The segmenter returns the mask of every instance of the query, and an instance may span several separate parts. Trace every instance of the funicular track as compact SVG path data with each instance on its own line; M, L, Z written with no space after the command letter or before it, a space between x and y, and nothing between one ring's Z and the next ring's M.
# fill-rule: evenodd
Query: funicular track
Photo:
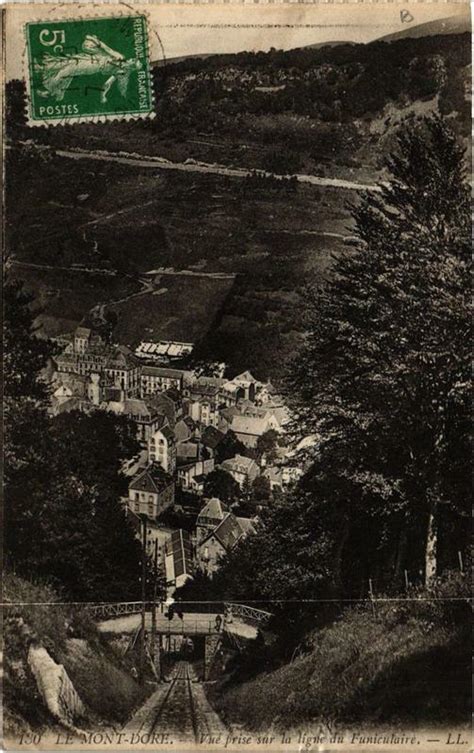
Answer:
M150 732L164 732L175 731L188 738L193 737L197 743L201 733L207 731L207 726L203 717L199 718L193 690L193 681L191 677L189 663L181 660L176 666L175 673L165 694L154 713L154 719L151 725Z

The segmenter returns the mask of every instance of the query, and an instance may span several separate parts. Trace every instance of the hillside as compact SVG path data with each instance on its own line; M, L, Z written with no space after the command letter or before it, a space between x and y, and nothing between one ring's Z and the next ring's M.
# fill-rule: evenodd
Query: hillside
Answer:
M428 36L452 34L462 34L470 31L469 16L453 16L446 18L420 24L414 26L412 25L401 31L381 37L378 41L392 42L401 39L412 38L419 38L424 36Z
M445 724L464 726L470 710L470 657L469 642L470 608L468 602L456 604L414 600L376 603L373 607L368 603L349 609L334 623L309 635L299 656L276 670L257 675L254 679L234 685L232 679L215 691L217 709L235 724L244 721L251 729L268 731L272 726L280 731L320 722L344 727L363 722L365 730L373 723L378 729L408 726L415 722L428 728L442 718ZM430 594L418 592L412 596L447 597L469 595L468 579L453 575L439 583Z
M9 131L12 136L32 137L41 142L69 146L76 145L161 155L177 160L189 157L256 167L276 167L274 151L282 152L280 168L274 172L313 172L322 163L357 166L357 153L371 139L366 120L383 116L386 106L404 107L421 100L439 98L439 109L455 118L462 133L468 134L469 109L465 99L464 83L470 62L470 33L451 29L447 18L449 33L432 34L435 27L427 29L427 36L376 41L369 44L345 44L301 49L187 58L155 69L156 108L157 116L153 121L136 123L132 128L123 123L115 123L105 131L98 125L82 124L59 129L21 128L22 93L17 84L10 86Z
M299 173L372 184L382 177L380 165L385 154L391 150L400 120L437 110L447 115L467 144L470 118L469 92L470 36L466 33L367 44L344 44L328 47L191 58L155 70L157 118L150 122L75 125L52 129L26 127L23 122L24 90L21 82L9 82L7 123L10 142L23 141L21 148L9 149L7 162L8 204L7 209L8 244L15 260L44 266L44 274L35 267L13 266L10 273L25 280L40 296L43 329L50 335L71 328L100 304L123 316L117 330L124 343L132 344L143 335L139 308L127 303L129 296L145 290L141 274L162 267L238 275L231 291L211 282L200 285L193 330L198 356L227 362L232 375L248 367L261 379L281 377L285 358L293 353L301 337L300 294L306 283L325 278L333 257L350 242L351 232L347 201L357 201L357 192L335 187L321 188L251 175L241 179L199 172L199 162L286 174ZM152 333L181 338L190 300L180 279L174 285L157 284L162 298L151 298L156 315L146 326ZM62 146L164 157L187 169L178 171L153 169L104 161L66 159L53 153ZM49 145L54 152L37 152L37 145ZM134 321L122 321L131 311Z
M4 642L3 710L5 738L16 737L23 732L39 732L46 729L59 729L58 724L51 716L41 697L27 660L29 644L33 641L44 647L55 662L63 665L86 708L84 717L77 720L82 729L86 729L100 718L102 724L112 725L126 720L133 710L144 698L149 691L139 686L130 674L131 660L122 658L119 651L101 636L85 610L66 603L61 604L57 594L48 586L35 584L7 572L3 583L4 609L3 628ZM58 602L55 607L50 602Z

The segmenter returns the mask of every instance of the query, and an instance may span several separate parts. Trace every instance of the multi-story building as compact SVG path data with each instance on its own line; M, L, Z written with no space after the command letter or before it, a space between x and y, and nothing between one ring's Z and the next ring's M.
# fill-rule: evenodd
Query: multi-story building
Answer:
M151 434L148 440L148 455L150 462L158 462L166 472L170 474L174 474L176 467L176 460L177 456L176 447L176 442L174 434L167 423L162 427Z
M116 414L126 416L132 420L137 426L137 437L138 441L147 446L152 435L167 423L167 418L158 408L149 401L140 399L126 398L118 400L110 401L102 403L100 407L103 409Z
M141 370L141 394L143 397L167 390L173 388L178 390L181 394L183 387L184 372L181 370L151 366L143 366Z
M131 510L138 515L144 515L153 520L157 518L163 512L174 503L174 498L175 490L173 478L157 463L153 463L134 477L129 485L129 496L128 503Z
M223 461L220 466L224 470L228 472L239 484L242 489L245 482L252 483L256 477L261 473L258 465L253 459L237 454L233 458Z
M114 385L121 388L128 396L132 397L139 396L141 366L138 360L126 346L119 346L111 351L107 360L104 371Z
M89 328L77 327L72 339L61 354L55 357L56 369L59 372L73 373L81 375L96 373L103 375L110 384L124 391L128 397L135 397L139 395L141 365L130 349L125 346L107 346L100 336L94 333Z
M197 400L190 399L187 405L188 415L195 421L204 426L212 426L217 427L219 420L219 410L215 403L214 399L201 398Z
M206 503L199 513L196 522L196 540L197 544L208 536L210 532L214 530L222 521L229 511L226 505L217 498L211 498Z
M252 520L237 518L233 513L227 512L222 520L203 538L197 542L196 553L197 564L202 571L211 577L219 567L222 559L229 552L251 531L255 530ZM250 525L241 524L243 520Z
M185 463L178 467L178 482L183 490L201 494L203 490L204 482L205 477L214 470L215 463L213 458L205 460L192 461Z

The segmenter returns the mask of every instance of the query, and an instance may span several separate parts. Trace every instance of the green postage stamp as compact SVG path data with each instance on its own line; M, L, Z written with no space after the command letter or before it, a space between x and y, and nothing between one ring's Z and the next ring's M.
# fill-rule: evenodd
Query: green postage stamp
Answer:
M97 17L28 23L25 27L27 52L28 96L29 119L31 123L70 122L153 117L153 96L150 69L147 18L142 15L125 16Z

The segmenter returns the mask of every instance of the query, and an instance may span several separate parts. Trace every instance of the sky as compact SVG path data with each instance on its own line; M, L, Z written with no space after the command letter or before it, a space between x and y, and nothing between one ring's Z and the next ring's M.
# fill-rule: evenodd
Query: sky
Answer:
M257 4L248 0L235 4L231 2L226 4L137 3L121 5L82 3L7 5L6 36L6 79L23 77L25 50L23 26L28 21L62 19L90 15L101 16L144 12L149 19L152 60L168 59L185 55L196 54L267 50L271 48L287 49L330 41L344 41L365 42L423 23L456 15L469 15L469 4L461 2L454 3L438 2L381 2L319 3ZM409 21L402 21L401 16L404 10L410 11Z

